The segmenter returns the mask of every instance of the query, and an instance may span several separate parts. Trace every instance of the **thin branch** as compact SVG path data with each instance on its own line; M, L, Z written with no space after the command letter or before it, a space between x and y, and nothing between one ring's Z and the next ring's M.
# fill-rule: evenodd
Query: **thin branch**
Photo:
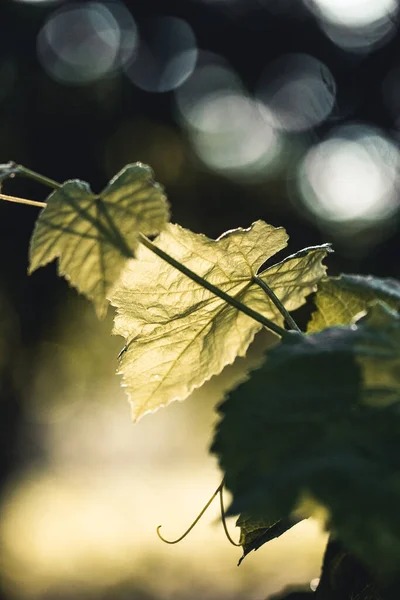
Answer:
M56 189L62 186L61 184L49 178L27 168L12 161L8 163L0 165L0 180L3 180L9 177L22 176L32 179L49 187ZM3 170L3 176L1 173Z
M224 503L223 498L223 487L224 481L223 481L219 491L220 499L220 509L222 522L225 534L227 538L231 544L237 547L241 547L241 544L234 541L231 536L228 530L225 515Z
M249 307L243 304L236 299L195 273L158 247L151 242L145 235L139 233L139 241L151 251L185 275L230 305L252 318L271 331L282 337L290 335L288 331ZM1 169L10 171L9 176L18 175L23 175L29 177L56 189L60 188L61 184L15 163L8 163L5 165L0 165L0 172ZM46 203L42 203L0 194L0 199L36 206L44 207ZM258 278L254 278L256 283Z
M7 195L0 193L0 200L3 200L11 202L16 203L38 207L44 208L46 205L46 203L37 201L35 201L23 198Z

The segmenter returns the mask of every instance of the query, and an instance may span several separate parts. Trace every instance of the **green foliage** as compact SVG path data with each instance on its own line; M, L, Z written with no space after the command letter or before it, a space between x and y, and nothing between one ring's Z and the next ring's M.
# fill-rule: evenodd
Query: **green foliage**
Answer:
M263 367L253 373L249 381L239 387L220 408L223 418L218 427L212 450L218 454L228 487L234 495L230 513L245 512L272 522L296 516L299 512L321 506L328 511L327 525L343 540L349 550L377 571L395 573L399 567L400 547L400 448L398 443L400 431L400 370L393 368L392 359L398 352L400 319L396 312L381 304L375 304L355 326L330 328L306 337L296 334L268 352ZM377 365L384 374L377 378Z
M370 303L379 300L383 301L396 310L400 307L400 282L392 279L381 279L370 276L350 275L342 275L336 278L327 278L319 283L316 299L316 309L308 326L308 332L315 332L336 325L346 325L351 324L356 316L366 310Z
M177 399L183 400L195 389L245 353L261 325L184 275L143 246L138 250L137 259L129 262L111 296L111 302L117 309L114 332L127 338L127 346L121 357L120 368L131 401L134 420ZM212 240L203 235L195 234L176 225L169 224L156 241L157 246L237 300L276 322L282 323L283 319L276 307L253 279L261 265L286 245L287 235L283 228L277 229L258 220L248 230L238 229L226 233L217 240ZM304 303L306 296L316 289L316 285L326 271L321 262L327 251L323 246L292 257L263 271L259 277L273 288L288 310L296 309Z
M139 242L139 234L152 235L158 233L167 221L169 216L168 207L162 188L154 182L152 172L149 167L138 163L127 166L114 177L99 195L93 193L87 183L77 180L68 181L48 196L46 207L38 217L30 246L30 273L57 258L59 259L59 272L75 287L93 301L99 316L105 316L108 304L106 298L118 277L126 259L134 256Z
M30 273L58 257L60 274L94 302L99 317L106 313L108 297L117 309L114 332L127 340L120 358L120 371L130 399L134 419L186 396L240 356L244 356L255 335L264 326L282 337L268 348L263 364L223 402L211 450L218 456L224 479L233 496L230 514L238 514L243 556L284 533L300 519L317 514L332 535L328 549L337 548L325 561L318 597L331 600L340 588L341 597L365 597L365 590L375 590L376 580L391 600L400 563L400 361L400 283L394 280L352 275L328 278L322 263L329 246L309 247L260 272L263 264L287 245L287 232L258 220L248 229L235 229L214 240L168 223L168 205L161 187L153 181L151 169L139 163L125 167L98 196L84 182L73 180L60 184L11 162L0 166L0 183L16 174L31 177L55 189L37 221L30 245ZM315 308L306 334L292 330L297 327L288 312L300 307L316 289ZM347 579L355 564L360 566L358 580L350 583ZM32 204L32 201L2 195L3 199ZM153 243L145 236L160 234ZM284 330L285 320L292 331Z
M241 515L237 520L236 524L240 529L240 536L239 543L243 549L243 554L238 563L238 567L243 560L251 551L256 550L266 543L280 536L287 531L299 521L296 519L283 519L276 521L270 521L264 518L257 518L247 515Z

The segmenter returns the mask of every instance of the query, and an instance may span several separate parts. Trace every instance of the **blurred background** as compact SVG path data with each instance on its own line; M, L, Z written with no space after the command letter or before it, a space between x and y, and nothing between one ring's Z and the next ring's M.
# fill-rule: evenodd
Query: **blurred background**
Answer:
M3 0L0 9L0 162L15 161L61 182L72 177L87 180L97 192L124 164L138 160L152 165L157 180L166 187L175 222L212 237L260 218L290 232L290 253L304 246L331 241L336 253L329 257L330 273L355 272L398 277L400 86L399 0L157 0L78 2L27 0ZM27 250L38 209L4 203L0 204L0 367L1 373L0 454L0 597L8 600L210 598L263 599L294 583L307 587L318 576L325 538L316 523L306 522L247 558L238 570L239 550L227 544L218 520L218 507L212 507L188 539L176 546L166 546L157 539L154 528L162 522L164 536L175 538L185 529L221 481L214 458L208 455L215 407L230 382L256 361L265 340L259 337L246 360L239 361L186 400L132 424L128 404L115 373L122 340L111 336L112 315L99 324L91 307L59 278L53 265L27 278ZM19 179L6 182L2 192L44 201L48 191L34 182ZM235 537L234 522L228 523Z

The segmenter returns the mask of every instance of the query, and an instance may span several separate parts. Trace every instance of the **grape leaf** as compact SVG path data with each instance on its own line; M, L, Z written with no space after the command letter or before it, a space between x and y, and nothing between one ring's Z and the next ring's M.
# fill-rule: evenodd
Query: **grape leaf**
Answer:
M221 406L222 419L217 427L212 449L218 456L227 486L233 494L233 503L227 513L236 514L242 512L271 522L296 516L305 498L312 498L315 506L322 506L328 511L330 527L344 543L348 550L379 573L396 573L400 558L400 398L400 316L385 305L377 303L354 325L347 327L335 327L307 336L294 333L267 353L264 365L253 373L250 379L235 390Z
M58 257L58 271L76 288L94 302L98 316L103 317L107 311L108 304L106 297L119 275L125 261L135 255L138 243L138 234L152 235L159 233L169 217L168 206L161 186L154 182L151 168L136 162L123 168L109 183L99 196L93 193L86 182L75 180L67 181L48 197L46 206L38 217L30 244L30 273Z
M129 261L111 297L112 304L117 307L114 333L126 337L127 343L120 359L120 372L129 395L134 419L178 399L182 400L212 376L219 373L238 356L243 356L261 325L229 305L181 273L142 246L137 253L138 260ZM259 220L248 230L238 229L227 232L217 240L212 240L201 234L195 234L176 225L169 224L155 242L158 246L186 266L238 300L267 317L281 323L283 318L261 288L251 280L266 260L286 246L287 234L282 228L275 228ZM288 310L293 310L303 304L306 296L314 290L326 269L320 264L328 249L325 246L309 249L304 254L294 255L258 275L267 282L272 284L275 292L285 304Z
M239 543L243 549L243 554L239 560L238 567L244 559L251 551L256 550L266 543L280 536L287 531L298 522L298 519L283 519L276 521L270 521L263 518L256 518L246 515L241 515L235 524L241 528Z
M371 276L351 275L342 275L336 278L326 278L319 283L316 298L316 305L317 309L313 314L308 327L309 332L319 331L330 326L351 324L356 316L367 309L372 302L380 300L386 302L390 307L398 309L400 305L400 282L390 278L382 279Z

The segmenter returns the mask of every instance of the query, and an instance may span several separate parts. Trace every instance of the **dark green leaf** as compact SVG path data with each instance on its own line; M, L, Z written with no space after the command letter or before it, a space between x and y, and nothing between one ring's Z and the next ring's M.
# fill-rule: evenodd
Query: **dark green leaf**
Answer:
M395 571L400 565L400 381L399 357L400 321L398 314L383 305L375 304L356 325L329 329L309 336L295 335L268 352L263 367L253 373L251 379L237 389L220 407L223 418L218 426L212 449L218 455L228 488L234 493L230 514L244 512L272 522L298 515L299 506L321 506L328 511L328 523L350 551L377 571Z
M278 521L272 522L262 518L255 518L245 515L241 515L238 519L236 524L241 530L239 542L243 548L243 554L238 563L239 566L248 553L259 548L266 543L280 536L296 524L299 520L291 519L283 519Z

